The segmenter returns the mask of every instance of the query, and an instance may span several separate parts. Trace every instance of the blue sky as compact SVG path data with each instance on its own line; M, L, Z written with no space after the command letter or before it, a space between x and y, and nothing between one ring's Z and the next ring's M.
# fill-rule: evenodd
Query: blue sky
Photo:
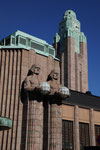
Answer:
M88 71L89 77L88 75L89 81L89 90L95 95L100 96L100 0L8 0L10 1L6 0L5 1L1 1L0 16L0 39L1 39L16 31L16 30L20 30L29 34L33 35L37 37L45 40L49 43L52 44L53 38L56 32L58 32L58 27L59 23L61 20L65 11L69 9L72 9L76 14L78 19L81 23L81 31L84 32L87 37L88 47Z

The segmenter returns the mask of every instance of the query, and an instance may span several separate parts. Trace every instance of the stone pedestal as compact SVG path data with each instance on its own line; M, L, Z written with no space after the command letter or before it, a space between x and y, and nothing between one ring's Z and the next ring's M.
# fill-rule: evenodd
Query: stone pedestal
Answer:
M90 112L90 146L95 146L95 132L94 119L94 111L91 107Z

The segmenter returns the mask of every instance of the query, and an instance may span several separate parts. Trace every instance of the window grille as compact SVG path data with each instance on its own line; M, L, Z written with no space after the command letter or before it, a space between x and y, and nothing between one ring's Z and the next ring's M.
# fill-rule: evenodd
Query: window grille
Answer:
M38 44L33 42L31 42L31 47L38 50L43 51L44 51L44 46Z
M95 134L96 146L100 146L100 125L95 125Z
M25 39L21 37L20 38L20 44L25 45L26 45L26 39Z
M71 121L63 120L62 123L62 149L65 150L73 150L74 146L73 145L73 122Z
M49 49L49 54L54 55L54 50L53 49Z
M15 44L15 38L12 37L12 44L16 45Z
M80 137L80 150L83 150L84 145L85 146L89 146L89 124L85 123L79 123L79 127Z

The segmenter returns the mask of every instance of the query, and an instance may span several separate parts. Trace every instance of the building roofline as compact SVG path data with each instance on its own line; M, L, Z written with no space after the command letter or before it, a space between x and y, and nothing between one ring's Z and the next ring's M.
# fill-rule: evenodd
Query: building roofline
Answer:
M90 95L82 92L69 89L71 91L85 95L94 97L99 98L100 98L100 96L97 96L92 94ZM87 90L87 92L88 92L88 91Z
M66 104L73 105L77 105L81 107L89 108L93 108L97 110L100 110L100 97L98 96L93 95L89 95L85 93L80 92L72 90L70 90L71 95L69 95L71 96L62 101L62 103L68 105Z

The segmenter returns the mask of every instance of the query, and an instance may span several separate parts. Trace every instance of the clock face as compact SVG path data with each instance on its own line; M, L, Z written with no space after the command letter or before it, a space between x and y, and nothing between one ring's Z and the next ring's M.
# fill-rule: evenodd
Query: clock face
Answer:
M73 23L73 27L75 31L79 31L80 33L80 26L79 22L78 22L74 20Z
M78 24L76 23L75 22L73 26L76 31L80 31L80 28Z

